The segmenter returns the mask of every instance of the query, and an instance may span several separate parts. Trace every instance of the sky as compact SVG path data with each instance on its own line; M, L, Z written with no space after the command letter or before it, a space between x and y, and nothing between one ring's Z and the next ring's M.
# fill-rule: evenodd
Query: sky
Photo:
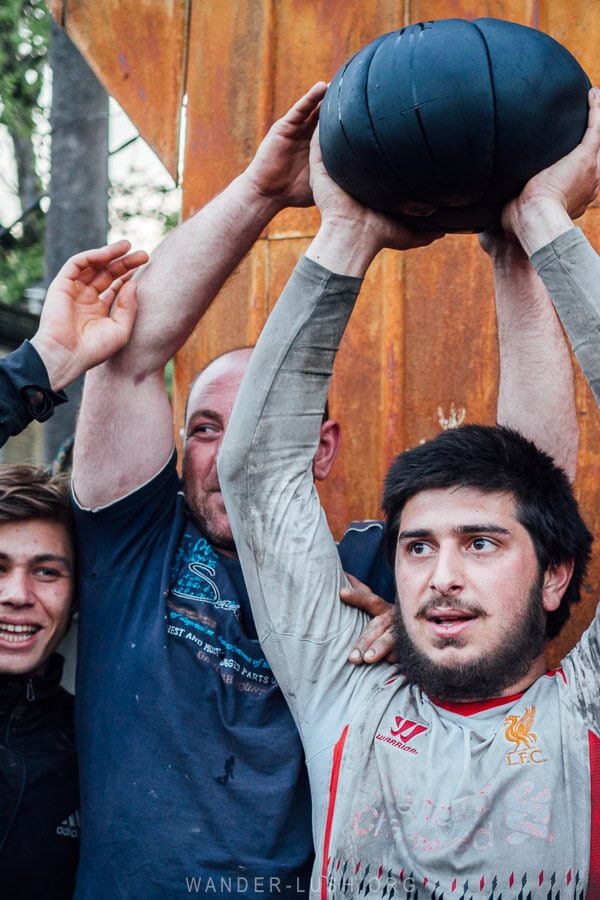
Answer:
M132 138L137 136L135 142L109 157L109 177L112 184L116 181L123 183L135 194L132 200L125 200L121 197L110 201L111 217L119 207L134 209L140 213L127 220L121 218L116 226L110 229L108 237L110 241L122 238L128 238L134 247L151 252L164 234L161 220L157 215L157 208L169 214L177 215L181 202L181 192L174 184L173 180L158 158L138 133L135 127L118 104L111 98L109 104L109 152L115 151ZM20 216L20 208L16 191L16 173L11 140L4 126L0 126L0 225L9 226ZM160 192L159 187L168 188L168 193ZM42 148L41 158L48 155ZM47 135L41 138L48 145Z
M109 158L109 176L112 182L122 180L132 188L136 188L136 205L140 208L141 214L111 230L109 234L110 241L125 237L136 247L151 252L164 235L161 220L156 214L157 208L168 214L177 214L181 204L181 190L176 187L172 178L155 154L141 137L133 124L118 104L111 98L109 110L109 151L114 151L133 137L138 137L134 142ZM161 194L160 186L170 189L168 194Z

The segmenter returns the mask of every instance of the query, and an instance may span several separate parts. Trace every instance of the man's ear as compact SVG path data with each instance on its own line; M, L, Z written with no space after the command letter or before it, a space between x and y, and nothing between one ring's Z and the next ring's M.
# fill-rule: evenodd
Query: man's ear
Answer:
M542 598L543 609L547 612L552 612L558 609L559 605L572 577L574 565L574 559L564 562L549 566L544 575Z
M317 480L322 480L326 479L330 472L338 452L341 442L341 428L339 422L334 419L328 419L321 424L319 444L313 460L313 477Z

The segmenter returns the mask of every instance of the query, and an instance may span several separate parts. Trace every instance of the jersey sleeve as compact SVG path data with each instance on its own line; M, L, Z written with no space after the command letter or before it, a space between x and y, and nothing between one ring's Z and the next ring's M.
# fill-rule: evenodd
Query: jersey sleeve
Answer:
M591 730L600 737L600 605L596 610L594 619L575 647L565 658L562 663L562 667L569 692L573 695L574 701L583 719Z
M301 730L313 735L315 729L302 727L310 719L313 723L327 706L330 727L336 728L331 718L344 715L343 693L357 690L356 669L346 661L352 642L367 622L364 614L339 602L339 588L346 582L340 560L312 479L312 461L318 442L320 425L336 352L361 284L359 279L337 275L302 257L260 337L235 404L219 459L220 481L255 618L259 640ZM330 687L334 684L340 699L332 712Z
M597 337L600 326L600 258L579 228L574 228L562 234L532 255L531 261L546 286L569 339L576 357L598 403L600 404L600 342Z

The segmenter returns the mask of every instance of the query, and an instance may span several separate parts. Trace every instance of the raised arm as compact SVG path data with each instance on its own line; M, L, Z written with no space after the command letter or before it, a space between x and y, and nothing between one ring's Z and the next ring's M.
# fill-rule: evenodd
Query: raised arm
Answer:
M19 433L33 418L43 422L51 416L55 406L66 401L67 396L61 391L88 369L99 364L120 350L129 340L137 308L134 284L124 284L136 269L148 259L144 252L128 253L130 245L126 240L114 244L74 255L62 267L48 289L38 330L32 339L0 362L0 447L10 435Z
M253 610L259 638L279 684L288 697L302 730L305 715L316 715L321 694L314 690L314 670L325 665L329 674L319 681L325 691L335 674L343 684L353 682L355 668L346 664L347 650L367 620L338 600L338 592L346 579L313 483L312 464L334 359L364 275L373 257L384 245L403 249L431 242L435 236L422 233L414 237L406 228L357 204L332 183L324 171L315 144L311 166L315 199L322 217L320 230L295 270L260 337L239 392L218 461L219 478Z
M600 325L600 260L581 231L573 226L573 220L580 216L600 191L600 89L592 88L589 95L588 127L581 144L565 157L530 180L519 197L509 203L503 213L503 225L506 231L515 235L545 284L571 342L577 358L598 402L600 403L600 343L597 338ZM557 408L557 419L562 424L565 409Z
M164 385L164 366L186 340L214 297L273 216L286 206L304 206L312 203L308 172L308 147L326 84L318 83L275 123L263 141L249 167L203 209L176 229L154 252L138 283L139 312L132 339L126 350L87 378L76 437L73 478L76 497L85 506L101 506L127 493L149 480L164 464L173 450L172 415Z
M497 414L497 423L515 428L534 441L563 467L572 480L575 475L579 435L574 392L574 376L569 349L549 294L519 243L498 231L483 232L479 242L492 261L494 281L500 364L500 375Z

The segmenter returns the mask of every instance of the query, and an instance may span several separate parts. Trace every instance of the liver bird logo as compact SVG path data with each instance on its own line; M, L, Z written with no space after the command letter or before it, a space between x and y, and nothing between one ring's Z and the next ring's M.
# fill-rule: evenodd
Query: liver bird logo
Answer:
M537 735L531 731L533 725L535 713L535 704L527 708L520 718L515 715L507 716L502 723L506 726L505 735L506 739L515 744L515 751L522 745L527 748L534 744L537 739Z

